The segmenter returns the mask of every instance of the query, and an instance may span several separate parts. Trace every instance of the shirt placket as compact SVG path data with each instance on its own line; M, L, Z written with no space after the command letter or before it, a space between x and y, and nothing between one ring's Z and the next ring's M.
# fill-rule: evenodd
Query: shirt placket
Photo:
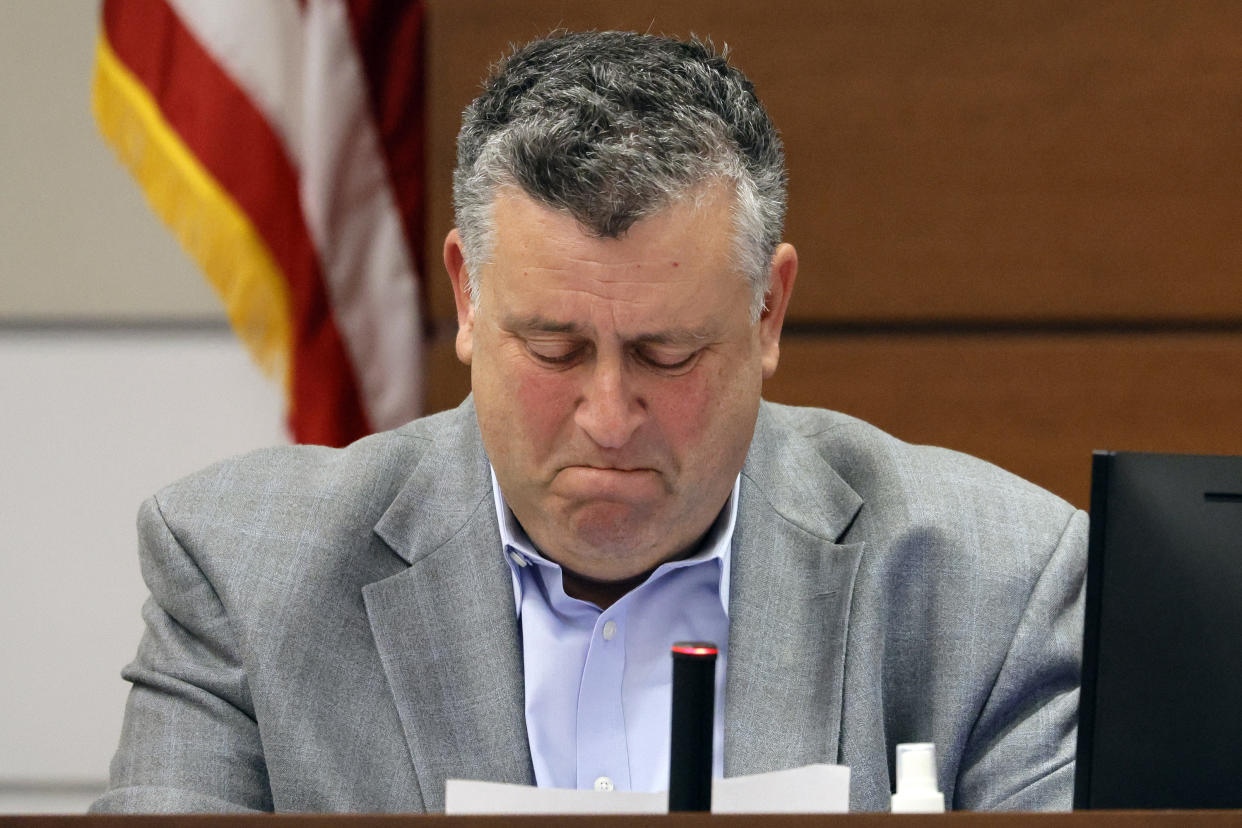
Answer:
M577 708L577 789L631 790L628 749L622 699L623 678L625 661L626 617L622 601L610 607L596 619L583 671Z

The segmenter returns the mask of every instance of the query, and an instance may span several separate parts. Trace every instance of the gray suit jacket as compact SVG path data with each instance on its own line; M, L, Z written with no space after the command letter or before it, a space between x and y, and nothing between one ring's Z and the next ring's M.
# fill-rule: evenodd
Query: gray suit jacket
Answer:
M124 676L133 683L109 791L93 806L96 811L435 811L443 808L446 777L533 782L525 731L521 653L508 567L502 558L487 465L470 399L461 407L358 442L345 450L295 446L262 451L216 465L164 490L141 507L141 568L152 593L143 610L148 630ZM732 561L725 751L727 776L836 761L852 767L852 808L887 809L896 742L935 741L942 788L953 808L1068 808L1072 788L1086 519L1065 502L988 464L950 451L907 445L847 415L764 403L744 470Z

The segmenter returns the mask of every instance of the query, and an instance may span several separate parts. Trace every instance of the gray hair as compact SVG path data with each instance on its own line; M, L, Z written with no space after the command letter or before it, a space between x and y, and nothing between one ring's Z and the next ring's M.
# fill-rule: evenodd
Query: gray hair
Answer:
M749 279L752 290L751 317L757 319L763 306L771 257L782 236L787 182L781 140L748 79L709 43L624 32L556 33L518 48L495 66L480 95L466 108L458 138L454 188L455 213L473 297L477 300L479 267L490 260L494 241L492 206L501 187L516 186L534 200L573 216L585 230L601 238L620 238L632 225L719 180L733 186L734 256L740 271Z

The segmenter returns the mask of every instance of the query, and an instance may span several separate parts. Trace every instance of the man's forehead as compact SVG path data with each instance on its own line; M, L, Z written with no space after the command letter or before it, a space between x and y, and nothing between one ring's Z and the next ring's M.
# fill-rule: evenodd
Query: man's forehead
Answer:
M489 261L482 265L480 286L498 322L513 332L592 334L591 323L608 329L610 335L652 342L689 342L716 337L719 326L712 317L733 316L733 305L749 307L751 291L735 257L732 217L733 193L725 191L681 202L634 224L621 238L600 238L585 230L572 216L534 200L522 192L509 189L496 196L493 214L497 230Z
M734 252L733 192L714 186L708 194L690 193L635 223L618 237L602 237L585 227L569 212L551 207L511 187L501 191L493 201L491 213L495 238L489 264L501 269L532 266L555 269L572 268L594 262L614 267L644 267L655 264L672 267L707 265L716 270L737 268Z
M715 179L689 186L682 192L671 195L666 202L655 206L617 236L601 235L566 209L548 204L532 196L515 184L499 187L492 200L490 214L496 228L502 232L520 224L524 230L530 224L572 230L584 240L603 243L620 242L658 226L690 222L713 227L732 234L734 227L733 209L736 195L734 186L728 182Z

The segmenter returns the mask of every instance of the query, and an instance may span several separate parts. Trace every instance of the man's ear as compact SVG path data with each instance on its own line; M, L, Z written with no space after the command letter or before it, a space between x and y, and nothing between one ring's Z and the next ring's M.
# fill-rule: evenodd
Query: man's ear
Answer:
M473 349L473 333L475 314L475 302L470 292L468 271L466 267L459 231L454 227L446 236L443 251L444 264L451 280L458 322L458 331L456 337L456 352L460 361L467 365L471 365Z
M797 273L798 261L796 250L791 244L783 243L776 248L771 261L768 288L765 298L765 306L759 321L762 371L765 380L775 373L779 359L779 341L783 323Z

